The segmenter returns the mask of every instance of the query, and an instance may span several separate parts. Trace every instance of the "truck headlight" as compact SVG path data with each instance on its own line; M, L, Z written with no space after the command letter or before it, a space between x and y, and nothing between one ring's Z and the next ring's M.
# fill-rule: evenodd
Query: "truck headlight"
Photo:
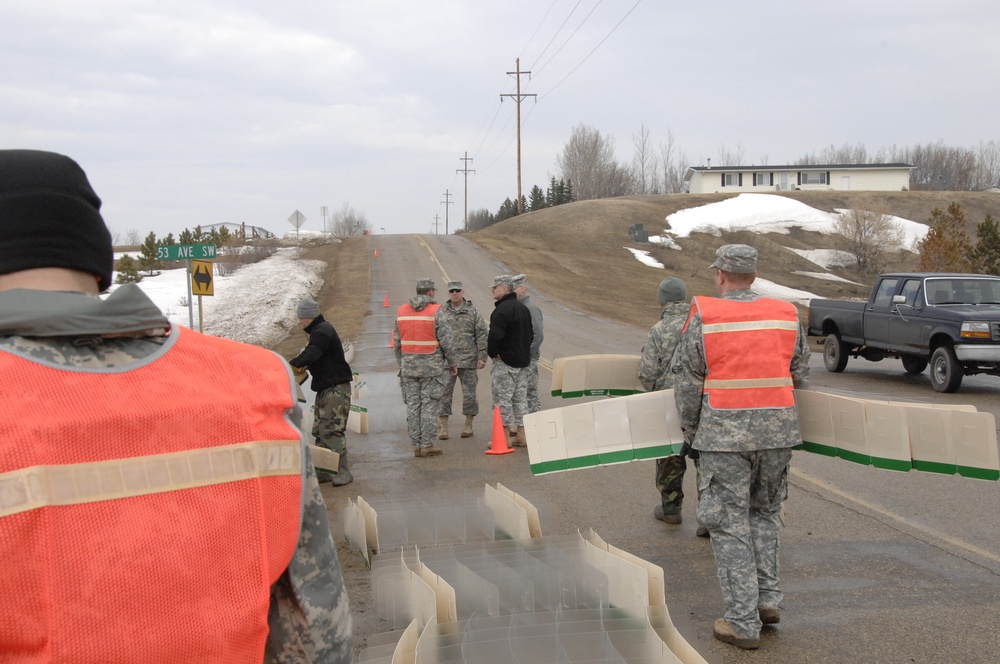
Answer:
M990 339L990 326L989 322L966 321L961 324L960 337L964 339Z

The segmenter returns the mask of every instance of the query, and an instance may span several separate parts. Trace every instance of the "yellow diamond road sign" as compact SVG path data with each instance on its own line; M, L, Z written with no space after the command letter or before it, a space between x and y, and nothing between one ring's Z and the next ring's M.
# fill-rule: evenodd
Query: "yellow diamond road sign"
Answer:
M192 295L214 296L213 265L212 261L195 260L191 260L191 289Z

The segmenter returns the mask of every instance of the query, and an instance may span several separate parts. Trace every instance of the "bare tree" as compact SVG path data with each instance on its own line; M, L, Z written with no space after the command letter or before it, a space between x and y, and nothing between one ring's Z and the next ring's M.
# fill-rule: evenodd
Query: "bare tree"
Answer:
M640 194L657 193L659 180L657 163L654 157L651 143L649 130L642 124L638 133L632 136L634 149L633 164L633 169L635 176L635 184L636 192Z
M681 193L684 189L684 179L689 163L685 153L676 154L676 141L672 131L668 130L666 139L660 144L661 160L663 175L664 193Z
M136 229L128 229L125 236L126 240L126 244L129 246L138 246L140 243L140 232Z
M741 142L738 141L734 150L730 151L726 148L725 144L720 144L718 152L719 166L734 166L743 165L744 155L744 151Z
M353 236L364 235L366 232L370 233L371 226L364 214L356 210L346 201L340 209L332 214L330 222L333 233L339 236Z
M603 136L596 130L581 124L574 128L569 141L557 157L557 165L560 169L562 178L572 182L576 201L626 195L633 192L632 172L629 167L618 164L615 158L614 139L610 136Z
M838 243L841 249L851 254L856 260L859 271L866 275L874 275L883 271L890 253L899 249L903 241L903 231L899 224L893 221L891 217L883 212L884 205L874 197L865 197L857 200L855 207L842 213L835 225L835 232L839 234Z

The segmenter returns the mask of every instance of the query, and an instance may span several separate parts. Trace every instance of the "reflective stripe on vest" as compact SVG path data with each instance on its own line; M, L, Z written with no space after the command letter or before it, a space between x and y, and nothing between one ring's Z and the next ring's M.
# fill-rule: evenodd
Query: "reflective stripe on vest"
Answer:
M435 331L435 315L441 305L431 303L418 312L408 304L401 305L398 310L397 324L399 329L401 353L409 354L433 354L439 346Z
M795 348L799 327L797 313L793 305L769 298L762 298L752 301L739 301L696 296L691 309L700 313L703 325L702 332L708 373L702 389L708 396L710 406L716 410L780 408L793 407L794 401L790 364Z
M0 650L18 662L199 661L260 662L264 657L270 589L290 563L299 538L303 493L301 432L290 424L285 413L294 405L291 374L279 357L270 351L175 328L163 353L128 367L99 370L49 366L0 350L0 374L12 396L0 409L0 558L5 564L0 580Z

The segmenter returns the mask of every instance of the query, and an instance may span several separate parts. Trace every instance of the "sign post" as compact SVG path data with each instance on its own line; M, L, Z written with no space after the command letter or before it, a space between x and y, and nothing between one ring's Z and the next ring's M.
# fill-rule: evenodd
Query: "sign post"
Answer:
M213 264L211 261L199 260L191 260L191 273L189 286L193 294L198 296L199 300L199 332L203 332L203 325L204 321L202 296L214 296Z
M296 239L297 245L299 242L299 228L306 222L306 218L301 212L296 209L288 218L289 223L296 229Z
M192 284L194 276L192 262L197 259L211 259L216 257L216 244L184 244L158 245L156 259L161 261L178 260L187 260L187 272L191 278L187 279L189 318L189 327L193 330L193 301ZM212 288L212 265L209 261L208 276L208 288ZM199 298L199 309L201 303Z

